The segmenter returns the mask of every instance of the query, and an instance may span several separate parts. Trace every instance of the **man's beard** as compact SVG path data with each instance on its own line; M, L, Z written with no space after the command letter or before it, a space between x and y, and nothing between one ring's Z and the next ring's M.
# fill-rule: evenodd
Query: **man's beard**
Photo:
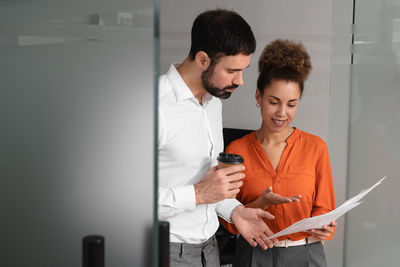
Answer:
M232 85L221 88L215 87L215 85L210 81L213 74L215 65L210 65L207 69L207 70L202 73L202 83L207 92L216 97L222 99L226 99L230 97L232 93L225 90L229 89L234 89L238 87L238 85Z

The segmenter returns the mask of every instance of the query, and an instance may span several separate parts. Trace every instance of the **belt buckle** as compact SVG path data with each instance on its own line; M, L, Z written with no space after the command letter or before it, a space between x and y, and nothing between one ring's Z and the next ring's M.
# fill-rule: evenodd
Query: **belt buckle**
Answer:
M288 243L289 239L285 239L284 241L286 242L284 242L285 248L288 248L289 246L289 241Z

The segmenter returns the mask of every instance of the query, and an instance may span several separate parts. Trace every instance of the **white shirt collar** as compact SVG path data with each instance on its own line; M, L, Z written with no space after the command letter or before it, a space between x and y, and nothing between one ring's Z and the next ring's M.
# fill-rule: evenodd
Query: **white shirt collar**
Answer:
M179 66L179 63L173 63L175 64L171 64L169 69L167 73L167 76L170 81L172 85L172 87L175 93L177 103L178 102L183 101L187 99L192 99L196 100L196 104L198 101L194 96L192 92L183 79L176 68ZM212 98L212 94L206 93L203 97L203 106L205 107Z

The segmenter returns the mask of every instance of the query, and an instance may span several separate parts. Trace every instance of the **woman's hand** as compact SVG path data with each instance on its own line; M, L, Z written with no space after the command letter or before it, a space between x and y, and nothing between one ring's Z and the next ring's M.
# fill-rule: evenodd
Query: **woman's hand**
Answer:
M330 236L334 231L334 229L337 225L337 223L334 219L329 225L325 225L321 228L323 229L313 229L307 232L310 234L315 238L320 240L324 240Z
M277 194L272 191L272 187L268 187L268 188L264 190L259 198L247 205L248 207L255 208L260 208L265 209L272 205L282 204L287 203L296 202L300 201L301 197L301 195L286 197L280 196L282 195Z

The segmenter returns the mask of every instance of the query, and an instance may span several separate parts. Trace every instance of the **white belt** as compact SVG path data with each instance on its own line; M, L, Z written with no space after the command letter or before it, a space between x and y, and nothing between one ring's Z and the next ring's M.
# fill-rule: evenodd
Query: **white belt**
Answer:
M308 237L308 238L295 241L293 241L289 239L284 240L277 242L279 243L274 244L274 247L287 247L304 245L308 243L309 244L313 243L318 242L321 240L319 239L314 238L316 237L310 236L312 237Z

